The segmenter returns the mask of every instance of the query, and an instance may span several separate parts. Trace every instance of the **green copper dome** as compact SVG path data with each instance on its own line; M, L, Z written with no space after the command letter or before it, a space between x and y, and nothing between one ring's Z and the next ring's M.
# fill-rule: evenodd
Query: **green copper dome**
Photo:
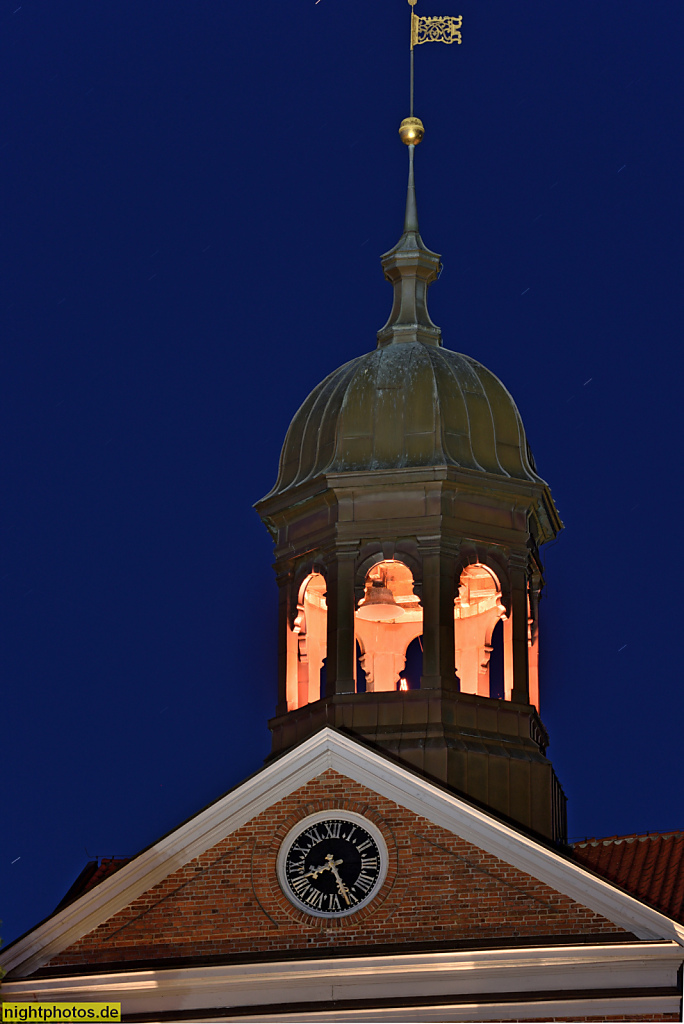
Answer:
M512 397L497 377L474 359L432 344L408 342L387 345L353 360L333 372L313 390L291 421L283 446L278 478L270 497L326 473L440 465L447 465L540 483L528 448L522 421Z
M282 450L278 479L268 498L278 495L327 473L390 470L413 467L448 466L544 484L535 471L520 415L510 394L496 376L471 357L443 349L440 329L431 321L427 308L427 290L439 275L440 257L424 245L418 227L413 169L413 145L409 146L409 178L404 231L397 245L382 257L383 272L395 291L389 320L378 333L378 348L340 367L314 389L291 421Z

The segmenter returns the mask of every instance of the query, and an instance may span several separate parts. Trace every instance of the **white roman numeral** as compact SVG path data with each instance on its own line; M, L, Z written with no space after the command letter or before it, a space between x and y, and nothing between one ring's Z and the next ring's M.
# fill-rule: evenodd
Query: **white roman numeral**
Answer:
M373 878L362 871L355 883L353 887L358 887L362 892L367 893L373 885Z
M304 902L317 909L321 909L323 901L324 895L322 892L313 889L313 886L310 893L305 897Z

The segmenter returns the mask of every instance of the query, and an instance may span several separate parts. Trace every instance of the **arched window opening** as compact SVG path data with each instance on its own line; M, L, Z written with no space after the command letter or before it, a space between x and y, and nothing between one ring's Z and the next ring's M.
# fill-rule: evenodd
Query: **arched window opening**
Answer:
M491 652L489 660L489 675L490 697L499 699L503 699L505 694L504 677L504 621L500 618L496 623L492 632L491 645Z
M423 673L423 654L422 635L414 638L409 644L406 651L405 662L404 668L401 672L398 687L399 690L419 689L421 677Z
M355 684L355 689L357 693L365 693L367 689L367 680L366 673L364 669L364 654L358 639L356 639L355 644L356 649Z
M538 624L535 620L532 610L529 594L527 603L528 611L528 672L529 702L535 706L539 712L539 660L538 637Z
M384 560L375 564L367 573L363 597L355 614L355 630L361 653L359 661L365 675L366 692L393 691L400 687L400 676L406 676L405 668L408 646L423 633L423 610L418 597L414 593L412 573L405 564L397 560ZM419 685L419 678L412 683L411 688ZM359 679L357 674L357 692L359 692Z
M322 574L314 572L308 575L301 584L298 594L297 613L293 627L288 638L288 660L287 693L288 711L318 700L322 697L321 688L325 673L324 663L327 656L327 620L326 583Z
M501 601L501 590L497 579L493 572L479 562L465 568L461 574L458 595L454 602L455 654L456 671L459 678L461 691L488 697L497 695L491 692L490 679L490 658L492 651L492 634L499 620L505 617L505 609Z

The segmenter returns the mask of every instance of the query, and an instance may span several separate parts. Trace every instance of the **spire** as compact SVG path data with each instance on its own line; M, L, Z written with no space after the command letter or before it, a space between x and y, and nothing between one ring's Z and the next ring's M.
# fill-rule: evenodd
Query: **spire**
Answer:
M393 307L387 322L377 335L379 348L392 343L417 341L435 346L442 346L441 330L432 323L427 308L427 288L438 277L441 266L439 255L432 252L424 245L419 232L414 179L414 148L423 138L424 128L420 119L414 116L414 47L428 42L461 43L462 17L417 17L413 11L418 0L408 0L411 9L409 99L410 116L401 122L399 133L409 152L409 176L404 231L396 246L381 257L384 272L394 289Z
M402 236L396 246L380 258L386 279L394 286L393 306L387 324L377 333L378 347L399 342L420 342L436 346L442 346L441 330L431 321L427 307L427 288L438 276L441 265L439 255L429 250L423 242L419 231L414 174L414 152L424 133L422 122L418 118L410 117L402 121L399 131L401 138L408 145L409 161L409 172L404 229Z
M414 168L414 156L415 144L409 145L409 174L404 229L404 234L410 233L418 235L419 230L415 187Z

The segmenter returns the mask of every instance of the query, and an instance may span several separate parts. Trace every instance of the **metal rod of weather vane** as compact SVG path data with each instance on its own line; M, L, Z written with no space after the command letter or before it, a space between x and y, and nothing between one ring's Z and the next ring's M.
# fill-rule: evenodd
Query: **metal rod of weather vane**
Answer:
M414 111L414 20L415 16L414 11L414 7L417 0L408 0L410 7L410 116L413 117Z

